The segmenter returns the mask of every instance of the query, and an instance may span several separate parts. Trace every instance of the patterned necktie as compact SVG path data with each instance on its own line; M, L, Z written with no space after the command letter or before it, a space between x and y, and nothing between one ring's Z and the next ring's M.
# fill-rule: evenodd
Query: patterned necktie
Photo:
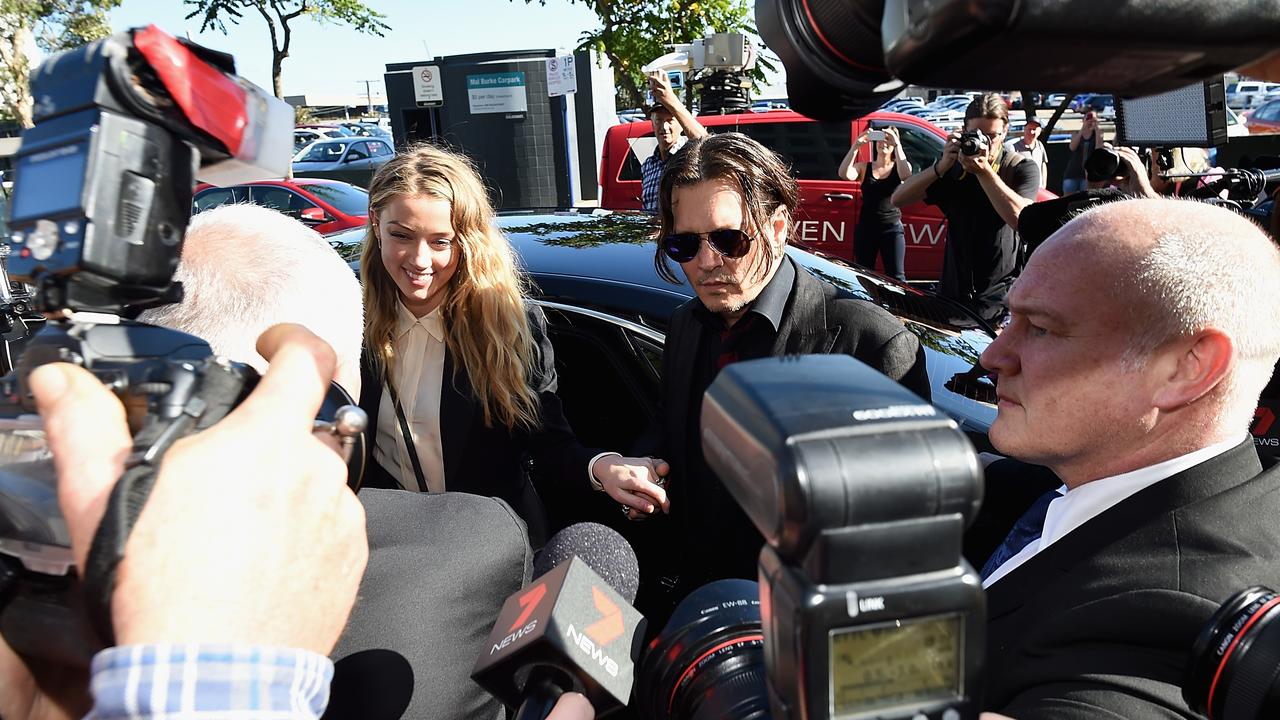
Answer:
M1062 496L1056 489L1050 491L1039 497L1025 513L1020 517L1001 544L982 567L981 578L986 580L1007 561L1019 553L1028 545L1041 537L1049 505L1055 499Z

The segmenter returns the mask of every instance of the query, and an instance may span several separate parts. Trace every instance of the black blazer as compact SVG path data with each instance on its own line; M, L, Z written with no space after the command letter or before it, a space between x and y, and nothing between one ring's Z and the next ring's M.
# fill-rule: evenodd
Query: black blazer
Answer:
M1192 643L1218 606L1234 592L1254 584L1280 587L1280 473L1273 469L1263 473L1251 438L1232 450L1142 490L1096 516L992 585L987 591L988 623L985 708L1017 718L1196 718L1181 700L1181 682Z
M787 257L795 271L794 285L785 307L771 356L806 354L848 354L894 379L927 400L931 397L923 350L914 334L907 330L897 318L879 306L855 297L816 277ZM690 414L687 402L694 373L701 327L692 312L699 300L694 299L678 308L672 317L665 341L662 381L663 419L659 454L676 468L687 467L685 442Z
M536 473L543 481L579 488L587 483L588 462L599 451L582 447L565 417L557 391L558 383L552 345L547 335L545 316L539 307L530 306L528 316L538 356L533 379L539 395L541 426L533 431L510 431L504 426L486 427L465 368L456 365L452 353L446 350L441 391L440 424L443 460L447 490L501 498L513 507L529 525L535 548L544 537L545 512L521 465L526 456L533 459ZM396 487L394 479L375 463L372 456L383 384L380 366L375 368L367 351L362 355L360 407L369 415L370 436L365 487Z

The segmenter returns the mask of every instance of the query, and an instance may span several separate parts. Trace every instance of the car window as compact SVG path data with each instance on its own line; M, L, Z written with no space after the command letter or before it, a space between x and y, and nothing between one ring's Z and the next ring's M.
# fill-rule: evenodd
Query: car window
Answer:
M368 211L368 193L361 189L347 184L317 184L304 184L306 191L318 197L344 213L351 215L365 215Z
M736 129L771 149L790 165L793 175L804 180L839 180L837 173L838 167L851 145L851 127L848 121L794 121L787 122L740 123ZM733 130L733 126L725 126L724 130Z
M210 188L200 192L193 198L193 214L222 205L246 201L245 188L235 187L230 188Z
M656 150L656 140L651 134L640 138L628 138L626 155L619 174L619 181L637 181L642 179L641 163Z
M379 141L368 141L367 144L371 150L373 156L382 156L391 155L392 153L391 149L383 142Z
M933 133L912 125L892 123L898 130L903 149L913 175L933 165L941 156L943 148L943 140Z
M1273 121L1280 120L1280 102L1269 102L1254 112L1259 120Z
M358 159L365 159L369 157L369 154L367 150L367 143L363 142L351 144L345 158L348 161Z
M346 146L344 143L330 142L313 144L301 157L295 159L296 161L309 162L336 162L341 159L344 150Z
M312 202L287 189L273 186L252 186L251 191L251 201L255 204L275 210L294 217L299 217L301 210L316 206Z

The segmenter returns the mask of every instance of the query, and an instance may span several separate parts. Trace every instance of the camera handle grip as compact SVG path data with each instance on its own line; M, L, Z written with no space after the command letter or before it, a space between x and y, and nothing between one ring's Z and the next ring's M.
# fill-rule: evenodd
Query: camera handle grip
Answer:
M243 397L246 387L245 379L219 359L207 363L200 375L198 391L187 400L178 416L166 422L154 418L141 429L134 438L134 450L126 461L126 468L113 488L103 517L93 537L83 573L86 608L92 627L107 647L115 644L112 616L112 600L118 567L123 558L128 538L144 507L154 486L164 454L175 441L222 419Z

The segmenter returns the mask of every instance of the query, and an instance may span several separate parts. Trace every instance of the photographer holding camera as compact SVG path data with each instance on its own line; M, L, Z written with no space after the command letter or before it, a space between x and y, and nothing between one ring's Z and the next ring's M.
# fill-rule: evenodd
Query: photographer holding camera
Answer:
M966 110L965 133L952 133L940 158L933 165L908 179L893 193L892 203L900 208L920 201L939 206L948 220L948 231L940 289L942 295L966 305L987 321L997 322L1005 315L1004 298L1017 272L1018 258L1017 220L1021 209L1033 202L1040 187L1039 168L1022 156L1003 149L1008 123L1007 107L998 95L989 93L973 100Z

